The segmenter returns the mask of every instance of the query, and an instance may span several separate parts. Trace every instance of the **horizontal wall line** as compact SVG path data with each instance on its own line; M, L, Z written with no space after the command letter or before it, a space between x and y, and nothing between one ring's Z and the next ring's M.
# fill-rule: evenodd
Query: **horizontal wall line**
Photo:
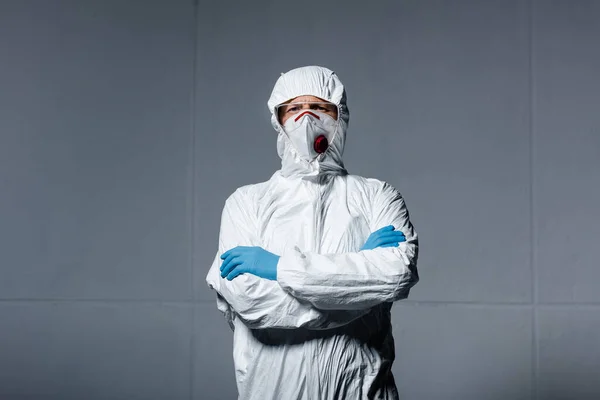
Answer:
M403 300L395 303L399 306L439 306L496 307L519 308L571 308L575 307L600 308L600 302L537 303L535 304L527 302L500 302L478 301L407 300ZM185 305L216 305L216 301L212 299L183 300L155 299L126 299L92 298L0 298L0 304L17 303L100 303L112 304L116 303L131 304L162 304Z
M5 303L100 303L111 304L115 303L130 304L161 304L184 305L194 304L193 300L175 300L153 299L109 299L99 298L95 299L75 298L5 298L0 300L0 304Z

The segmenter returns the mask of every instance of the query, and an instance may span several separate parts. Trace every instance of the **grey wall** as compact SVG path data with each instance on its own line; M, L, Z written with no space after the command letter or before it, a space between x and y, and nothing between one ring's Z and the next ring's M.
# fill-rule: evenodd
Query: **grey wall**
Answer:
M265 102L279 73L301 65L320 64L336 70L347 87L351 119L345 161L351 173L387 180L402 191L421 239L420 279L410 298L394 307L394 331L397 342L396 379L403 399L600 399L600 292L599 288L600 192L600 1L555 1L330 1L318 3L243 1L0 0L0 399L232 399L236 396L231 349L232 335L203 280L216 250L220 212L226 197L239 186L268 179L279 166Z

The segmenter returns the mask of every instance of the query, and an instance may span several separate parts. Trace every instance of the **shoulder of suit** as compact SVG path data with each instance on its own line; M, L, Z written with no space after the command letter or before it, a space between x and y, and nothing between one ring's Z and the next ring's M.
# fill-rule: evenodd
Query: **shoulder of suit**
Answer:
M236 201L241 203L254 202L259 199L261 199L264 195L270 191L273 184L273 178L266 181L253 184L244 185L236 189L229 197L226 201Z
M353 188L366 190L374 194L381 192L388 191L397 191L397 189L387 182L379 179L373 178L368 178L356 175L347 175L346 177L348 185Z

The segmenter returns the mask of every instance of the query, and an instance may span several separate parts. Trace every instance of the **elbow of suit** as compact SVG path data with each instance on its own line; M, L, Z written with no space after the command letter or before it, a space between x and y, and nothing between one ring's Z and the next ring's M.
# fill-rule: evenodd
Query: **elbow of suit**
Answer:
M245 326L251 329L263 329L279 327L282 321L276 313L270 312L261 298L254 298L245 291L243 290L238 290L232 300L232 307L233 309Z
M419 281L419 276L416 270L411 268L399 275L399 278L395 289L393 295L393 301L397 301L402 300L408 298L411 288L415 286Z
M261 308L253 306L247 302L239 302L234 309L241 321L250 329L260 329L265 328L270 326L270 322L271 318L266 313L262 312Z

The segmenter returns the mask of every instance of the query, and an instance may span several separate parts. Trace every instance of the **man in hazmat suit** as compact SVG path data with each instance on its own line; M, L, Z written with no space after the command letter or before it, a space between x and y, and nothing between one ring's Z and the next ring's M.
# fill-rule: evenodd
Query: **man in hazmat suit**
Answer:
M323 67L309 66L288 71L278 79L268 102L274 128L278 132L277 147L283 165L268 181L239 188L226 201L222 214L218 252L206 278L208 285L217 293L217 308L223 312L233 331L233 355L239 400L397 399L398 395L391 369L395 354L390 312L393 302L407 297L410 289L419 281L417 269L418 241L403 198L395 188L385 182L347 174L342 158L349 118L344 87L334 72Z

